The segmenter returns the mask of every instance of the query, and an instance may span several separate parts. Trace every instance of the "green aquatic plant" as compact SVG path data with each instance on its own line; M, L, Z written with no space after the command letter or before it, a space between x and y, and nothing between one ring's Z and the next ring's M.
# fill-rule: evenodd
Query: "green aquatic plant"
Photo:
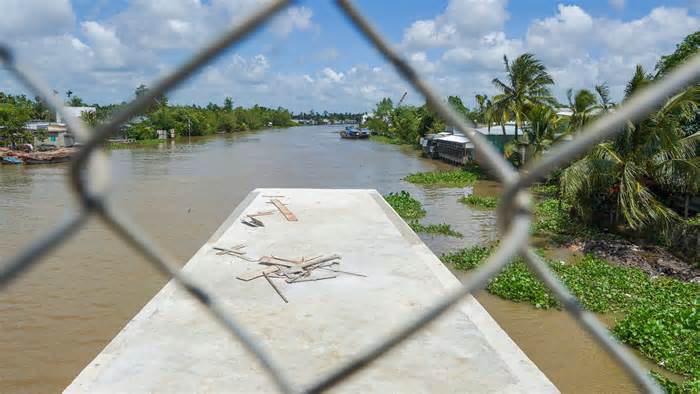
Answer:
M462 237L462 234L452 229L450 225L445 223L439 224L431 224L425 225L420 223L418 219L424 217L426 213L419 200L414 199L407 191L402 191L398 193L390 193L384 197L387 202L397 213L402 218L407 221L409 226L417 233L440 234L448 236Z
M668 370L687 376L689 380L677 386L680 394L696 386L700 380L700 285L666 277L655 278L636 268L621 267L587 254L582 260L572 264L544 259L546 263L555 274L576 297L587 310L600 313L618 312L623 316L614 324L612 331L617 338L639 350L643 354ZM547 288L541 283L520 258L516 259L488 283L487 291L502 298L518 302L527 302L538 308L561 308L560 304ZM477 246L442 256L442 261L459 269L470 270L480 265L492 251L491 247Z
M434 234L438 234L455 237L462 238L463 234L453 229L450 225L445 223L437 224L432 224L424 225L416 221L412 221L408 224L415 232L419 233Z
M496 208L498 204L498 198L495 197L479 196L473 194L461 197L458 201L473 208L492 209Z
M409 175L402 179L408 182L425 186L452 187L465 187L473 184L478 178L477 174L459 169L456 170L431 172L415 173Z
M403 220L418 219L424 217L426 213L419 201L415 199L407 191L401 191L397 193L390 193L384 196L384 198Z

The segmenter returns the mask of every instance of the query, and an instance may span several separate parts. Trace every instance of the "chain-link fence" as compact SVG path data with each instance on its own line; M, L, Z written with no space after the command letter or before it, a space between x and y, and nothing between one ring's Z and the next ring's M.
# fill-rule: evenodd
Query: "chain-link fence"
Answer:
M154 266L181 285L209 311L261 364L282 392L320 392L330 388L364 368L432 322L470 293L481 288L517 255L522 256L529 267L554 294L565 308L627 372L642 391L661 392L660 388L630 352L616 341L592 313L585 311L577 300L556 277L529 245L529 233L531 222L531 199L528 188L535 182L622 129L627 122L639 120L663 104L668 97L700 79L700 55L694 57L658 82L629 99L614 112L595 120L578 132L573 140L557 145L544 157L516 171L488 141L442 100L428 84L383 38L349 0L337 0L337 6L359 31L426 99L428 104L448 123L454 125L468 137L479 151L481 164L488 167L504 185L504 191L497 214L502 241L484 265L457 290L449 294L418 317L407 322L387 338L378 338L375 345L313 382L302 385L289 379L282 366L276 363L254 337L222 308L215 294L210 294L180 271L174 260L127 219L121 212L117 212L108 204L104 193L108 181L105 157L99 147L123 123L144 112L153 99L171 90L228 48L239 42L289 4L291 0L274 0L237 26L224 33L106 122L90 131L81 120L63 114L63 105L42 80L14 57L11 47L0 44L0 59L11 72L64 118L68 126L84 144L71 165L68 179L80 202L80 210L11 259L0 266L0 290L81 229L89 216L97 215L127 243L146 257Z

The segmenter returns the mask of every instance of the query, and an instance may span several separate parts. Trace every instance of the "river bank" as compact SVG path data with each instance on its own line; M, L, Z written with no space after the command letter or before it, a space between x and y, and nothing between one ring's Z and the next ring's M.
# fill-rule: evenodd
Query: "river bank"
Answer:
M669 391L696 392L700 388L700 321L697 317L700 311L700 269L674 256L667 250L659 246L639 245L612 234L605 234L576 222L569 214L566 205L553 198L558 194L549 187L535 187L535 195L539 197L536 204L534 229L540 252L549 266L579 299L586 309L598 313L618 339L638 350L646 365L655 364L656 368L650 368ZM526 267L520 259L516 261L489 282L488 293L513 302L530 304L537 309L562 308L553 296ZM451 187L463 187L465 183L475 183L476 175L467 171L453 170L448 172L412 174L404 179L432 188ZM443 255L443 261L457 271L470 271L480 265L496 246L494 242ZM458 200L473 209L493 210L497 203L497 197L465 191L465 195Z
M421 203L426 215L419 220L425 225L445 223L464 238L422 233L418 235L437 256L488 243L498 240L494 211L469 207L457 201L469 191L480 196L500 197L502 189L496 181L478 180L466 188L424 187L402 180L413 173L454 170L454 166L423 158L409 146L340 140L333 126L300 127L181 139L130 149L106 149L112 166L111 201L179 261L184 262L206 241L228 213L255 187L356 188L376 188L383 195L404 190ZM0 293L0 353L14 355L0 366L0 392L54 392L62 390L160 288L168 280L122 242L98 220L92 220L71 239ZM542 310L525 303L514 303L483 291L475 296L534 362L564 392L580 392L583 378L588 392L637 392L634 385L609 357L572 323L566 313L554 309ZM3 166L0 170L0 262L49 229L70 210L78 209L66 180L66 165L48 166ZM462 277L469 272L453 271Z

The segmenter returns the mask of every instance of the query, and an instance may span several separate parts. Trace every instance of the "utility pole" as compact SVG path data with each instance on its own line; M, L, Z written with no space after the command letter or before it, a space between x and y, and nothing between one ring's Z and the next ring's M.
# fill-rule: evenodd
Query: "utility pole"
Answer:
M188 118L188 144L190 143L191 133L191 121L189 117Z

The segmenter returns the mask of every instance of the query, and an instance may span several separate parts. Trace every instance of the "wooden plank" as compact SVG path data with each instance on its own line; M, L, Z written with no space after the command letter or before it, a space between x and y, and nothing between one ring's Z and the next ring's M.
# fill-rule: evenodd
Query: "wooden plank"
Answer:
M280 270L280 266L273 266L262 269L256 270L246 272L237 276L237 279L245 281L249 281L256 278L269 274L274 273Z
M307 268L311 266L338 259L339 259L343 258L338 254L333 254L326 257L321 257L312 259L303 263L299 266L302 268Z
M297 217L287 208L287 206L277 199L273 199L272 198L271 203L275 205L281 213L285 216L288 221L298 221Z
M264 277L271 286L283 300L285 303L289 303L287 299L281 292L278 288L268 276L267 274L263 274Z

